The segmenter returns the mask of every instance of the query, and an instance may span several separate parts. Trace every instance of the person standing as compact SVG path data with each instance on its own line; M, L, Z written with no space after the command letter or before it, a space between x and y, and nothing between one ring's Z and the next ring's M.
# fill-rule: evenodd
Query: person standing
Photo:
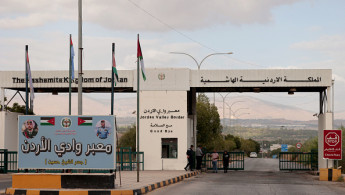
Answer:
M202 158L204 154L203 154L201 145L198 145L198 148L196 150L196 156L197 164L196 168L197 170L201 170Z
M219 157L218 153L217 153L215 149L214 151L211 155L212 162L213 168L213 173L217 173L218 168L217 170L217 164Z
M223 163L224 173L227 173L228 168L229 164L229 158L230 156L228 152L226 151L224 151L223 156Z
M187 154L188 163L184 169L187 171L188 166L192 172L193 171L194 165L194 157L193 159L194 155L194 150L193 152L194 147L192 144L191 147L187 150L186 154Z

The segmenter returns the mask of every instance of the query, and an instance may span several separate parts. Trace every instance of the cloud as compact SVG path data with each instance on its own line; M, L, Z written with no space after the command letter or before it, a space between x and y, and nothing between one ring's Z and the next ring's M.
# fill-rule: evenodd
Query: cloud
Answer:
M61 32L45 32L39 33L39 38L33 37L18 37L12 38L4 37L0 38L0 64L2 64L2 70L24 70L24 61L25 57L24 48L25 44L29 44L29 56L32 70L67 70L69 61L69 44L68 39L69 35ZM136 54L137 48L136 39L129 39L118 37L112 37L84 36L83 43L84 50L83 65L83 69L88 70L103 70L108 69L111 65L111 43L114 42L116 43L115 55L118 68L122 70L127 69L136 69ZM194 43L168 43L164 40L154 39L146 39L141 42L145 62L147 67L155 68L164 67L175 67L194 68L196 67L193 61L184 56L170 54L171 51L182 51L194 51L195 55L199 54L198 49L198 45ZM78 57L77 37L73 37L75 56L75 69L77 69Z
M187 1L183 0L166 1L154 0L137 1L133 0L103 0L101 1L91 0L89 1L83 1L83 18L84 22L91 22L112 30L116 30L125 31L129 30L134 31L169 31L175 28L182 30L193 30L221 24L232 24L237 25L258 23L265 24L273 21L272 10L276 7L286 5L290 5L302 0L265 0L261 1L253 0L228 0L206 1L191 0ZM9 29L39 26L58 19L64 19L77 21L78 6L77 1L61 0L53 0L49 1L41 0L24 1L16 0L2 0L0 8L0 28Z
M321 37L317 40L309 41L305 41L297 43L292 44L290 47L292 49L297 49L315 51L321 52L330 56L337 56L341 53L343 54L345 51L345 36L343 35L335 35L331 36L330 35L326 36Z

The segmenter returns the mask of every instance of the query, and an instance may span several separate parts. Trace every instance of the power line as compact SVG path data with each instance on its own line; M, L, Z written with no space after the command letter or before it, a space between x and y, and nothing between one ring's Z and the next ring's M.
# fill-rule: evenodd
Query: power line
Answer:
M131 3L136 7L156 20L160 23L184 37L189 40L196 43L201 46L210 50L214 52L220 52L216 50L212 48L211 48L204 44L196 40L181 32L176 29L172 26L163 21L146 10L141 7L137 4L132 1L133 0L127 0ZM232 60L242 63L247 64L252 66L265 67L265 66L260 65L248 62L241 60L240 60L226 56Z

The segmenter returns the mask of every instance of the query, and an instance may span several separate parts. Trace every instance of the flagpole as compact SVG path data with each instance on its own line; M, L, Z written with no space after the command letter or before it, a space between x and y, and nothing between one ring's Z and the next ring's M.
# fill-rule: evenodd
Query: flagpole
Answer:
M25 48L25 66L26 82L25 86L26 88L26 103L25 101L26 105L26 110L25 114L28 115L28 70L27 68L28 64L27 66L28 61L27 63L28 53L28 45L26 45Z
M112 77L111 92L111 115L115 114L113 113L114 111L114 73L113 66L112 68L111 66ZM113 61L113 60L115 53L115 43L112 43L112 63L115 63ZM115 65L113 64L112 64L112 66Z
M71 93L72 89L71 91L72 74L72 64L71 59L72 61L71 56L71 35L70 33L69 48L70 48L69 52L70 50L69 55L69 115L71 115Z
M140 73L139 64L139 59L137 55L137 182L139 182L139 150L140 152L139 147L139 107L140 109L139 104L139 100L140 86L140 82L139 71ZM138 45L139 43L139 33L138 35ZM139 46L140 45L136 46L139 47Z
M82 74L83 76L82 69L82 49L83 51L82 44L82 0L78 0L78 12L79 10L78 17L78 115L82 115Z

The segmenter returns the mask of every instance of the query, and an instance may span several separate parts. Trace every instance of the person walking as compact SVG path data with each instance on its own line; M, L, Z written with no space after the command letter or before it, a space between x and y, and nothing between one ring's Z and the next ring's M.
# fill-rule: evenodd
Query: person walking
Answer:
M193 159L194 155L194 150L193 152L194 147L192 144L191 146L187 151L186 153L187 155L188 162L185 168L184 168L187 172L188 168L189 167L191 171L193 171L194 165L194 157Z
M229 164L229 157L230 157L229 153L225 150L223 154L223 163L224 173L227 173L228 168Z
M213 173L217 173L218 168L217 170L217 164L219 157L218 153L217 153L215 149L214 151L211 155L212 162L213 168Z
M203 154L201 145L198 145L198 148L196 150L196 156L197 164L196 168L197 170L201 170L202 158L204 154Z

